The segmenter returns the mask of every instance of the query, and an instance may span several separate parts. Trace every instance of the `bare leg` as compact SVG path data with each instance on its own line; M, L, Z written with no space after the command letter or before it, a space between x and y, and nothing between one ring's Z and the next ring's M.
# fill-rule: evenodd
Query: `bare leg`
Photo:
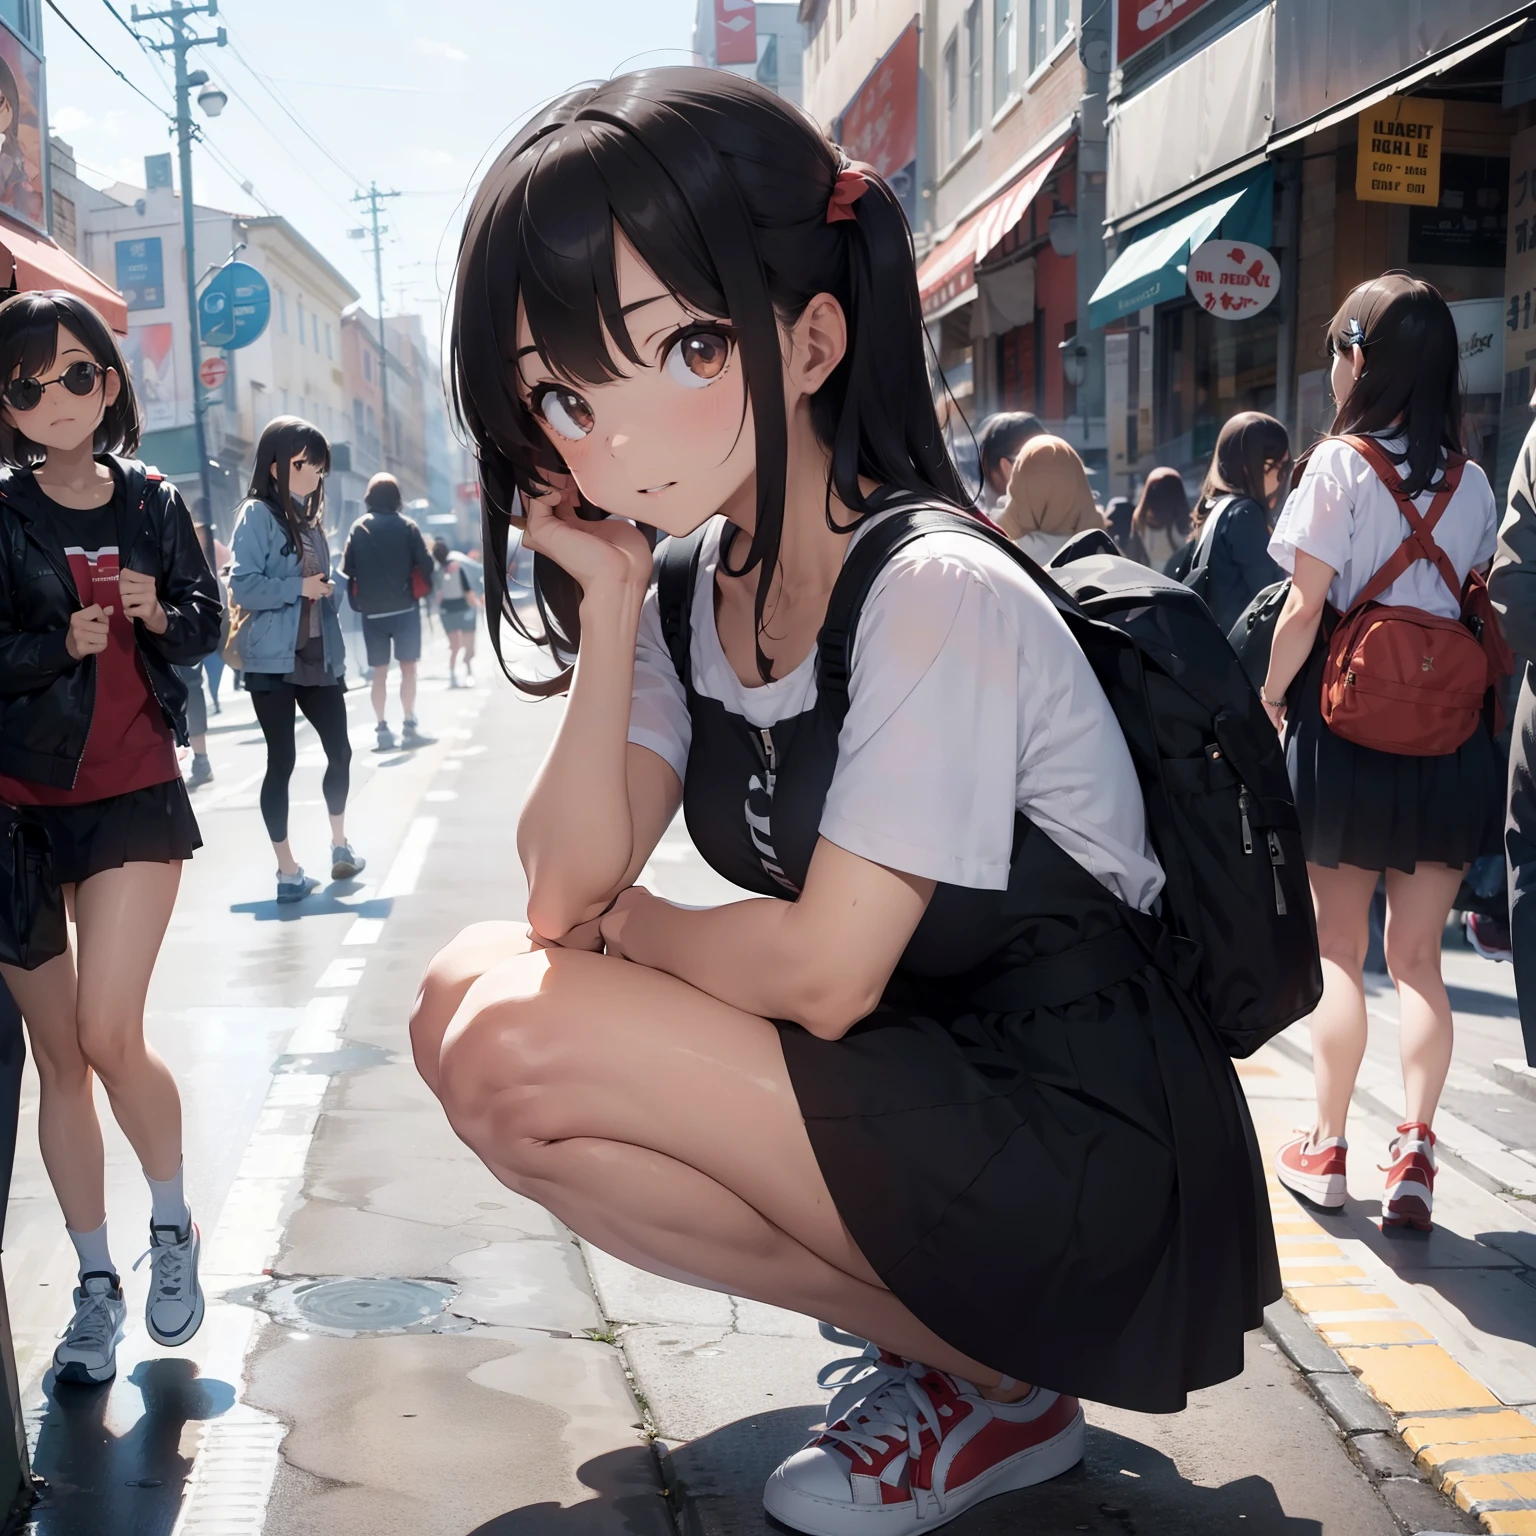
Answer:
M291 876L297 873L299 866L292 852L289 840L285 838L283 841L273 843L279 871L284 875Z
M1345 864L1333 870L1309 863L1307 867L1315 904L1324 982L1324 994L1310 1021L1318 1108L1317 1138L1324 1140L1345 1135L1350 1101L1368 1037L1363 977L1363 966L1368 943L1369 905L1380 875Z
M40 1081L39 1140L41 1154L68 1226L76 1232L92 1232L105 1221L103 1140L93 1096L94 1075L80 1047L77 1033L75 955L72 949L32 971L1 965L0 970L25 1020Z
M388 662L373 668L371 682L371 699L377 721L382 724L386 719Z
M1387 964L1399 994L1401 1055L1408 1122L1432 1123L1451 1061L1454 1037L1452 1012L1440 969L1443 930L1464 871L1420 862L1411 875L1396 870L1387 873L1387 918L1385 941Z
M176 898L181 870L180 863L134 863L96 875L77 886L75 907L79 949L76 1018L80 1048L105 1085L115 1116L150 1179L165 1180L174 1177L182 1158L181 1103L173 1077L144 1039L144 1007L151 975Z
M401 705L404 718L408 720L415 720L415 710L418 664L413 661L401 661L399 665L401 674L400 691Z
M563 950L515 955L474 980L476 965L525 941L511 924L481 924L446 949L430 970L412 1022L413 1046L455 1129L504 1183L538 1202L604 1249L656 1273L830 1319L885 1347L994 1389L1000 1374L954 1350L899 1304L868 1265L836 1212L808 1140L772 1024L729 1007L670 977L610 957ZM443 1010L461 997L448 1023Z

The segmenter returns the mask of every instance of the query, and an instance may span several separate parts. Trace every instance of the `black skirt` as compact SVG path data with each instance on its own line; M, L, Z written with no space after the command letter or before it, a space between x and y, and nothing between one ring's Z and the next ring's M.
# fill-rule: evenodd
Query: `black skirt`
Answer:
M22 808L23 817L47 830L54 870L61 884L80 883L104 871L139 862L161 863L186 860L203 844L183 778L178 778L103 800L63 806L33 806Z
M1286 758L1308 861L1329 869L1345 865L1367 870L1412 872L1419 861L1460 868L1485 855L1501 853L1504 812L1504 774L1495 743L1485 723L1454 753L1431 757L1405 756L1356 745L1335 734L1321 719L1321 690L1326 651L1320 644L1287 696Z

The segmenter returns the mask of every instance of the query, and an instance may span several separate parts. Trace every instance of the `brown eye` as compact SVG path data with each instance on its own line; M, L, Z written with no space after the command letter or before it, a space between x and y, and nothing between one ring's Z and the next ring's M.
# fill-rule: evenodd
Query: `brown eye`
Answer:
M732 344L728 336L716 330L696 330L683 333L670 347L663 365L671 378L686 388L705 388L722 374L730 358Z
M546 386L537 391L533 403L533 410L558 435L570 441L579 441L591 433L595 425L595 419L590 406L581 396L572 391L554 386Z

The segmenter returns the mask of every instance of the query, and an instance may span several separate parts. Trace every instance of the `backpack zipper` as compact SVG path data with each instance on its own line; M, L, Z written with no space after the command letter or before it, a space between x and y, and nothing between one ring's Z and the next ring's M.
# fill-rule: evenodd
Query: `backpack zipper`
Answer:
M1267 831L1268 850L1271 862L1277 915L1286 916L1288 911L1278 870L1286 863L1277 833L1271 829Z
M1239 802L1243 848L1245 855L1250 855L1255 851L1249 814L1253 802L1249 791L1245 785L1240 789Z

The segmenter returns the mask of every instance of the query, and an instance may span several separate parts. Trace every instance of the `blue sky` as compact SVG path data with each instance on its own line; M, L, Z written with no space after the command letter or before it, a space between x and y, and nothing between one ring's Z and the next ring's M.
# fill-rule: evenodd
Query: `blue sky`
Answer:
M215 121L197 115L212 146L194 150L194 191L198 202L236 210L284 214L374 305L371 247L346 235L363 220L348 198L370 180L408 194L389 203L384 276L388 311L420 310L434 332L462 217L464 194L477 182L477 168L535 106L574 83L649 63L688 61L694 0L302 0L221 0L218 19L198 18L200 33L226 25L232 47L196 49L193 59L230 92L228 107ZM85 48L52 10L43 8L51 129L74 146L84 178L100 186L119 178L141 184L143 156L173 148L165 119ZM68 19L147 96L170 107L169 66L150 59L112 12L129 17L129 0L57 0ZM163 26L140 25L147 37L165 37Z

